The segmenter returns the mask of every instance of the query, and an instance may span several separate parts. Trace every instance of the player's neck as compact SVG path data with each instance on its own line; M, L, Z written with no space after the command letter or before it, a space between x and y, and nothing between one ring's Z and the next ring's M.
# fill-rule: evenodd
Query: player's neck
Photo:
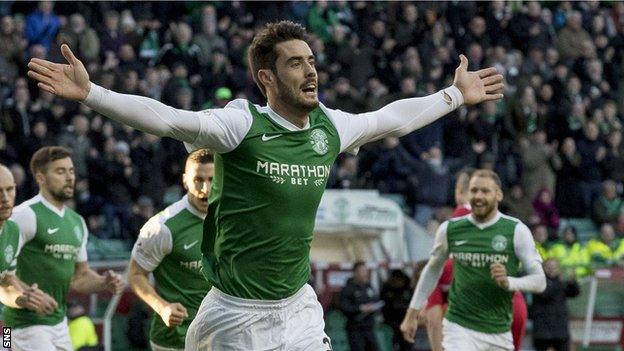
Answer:
M282 103L277 99L269 99L268 105L273 111L286 120L292 124L299 128L304 128L308 123L309 118L308 116L308 112L302 110Z
M477 223L481 224L490 222L491 221L498 215L498 209L495 209L495 210L488 214L487 216L483 217L478 217L474 215L474 211L473 213L473 217Z
M5 225L6 220L0 220L0 230L1 232L4 227L4 223Z
M41 194L44 199L52 205L59 210L63 210L65 203L64 201L60 201L54 198L47 190L43 189L41 189Z

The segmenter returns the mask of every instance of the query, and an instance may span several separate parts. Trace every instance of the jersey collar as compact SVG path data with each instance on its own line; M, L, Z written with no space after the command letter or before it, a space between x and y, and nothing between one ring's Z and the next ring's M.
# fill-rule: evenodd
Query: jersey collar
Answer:
M306 130L310 128L310 122L309 117L306 123L306 125L302 128L300 128L290 122L275 112L271 107L268 105L261 109L266 109L266 111L271 119L277 123L281 126L290 131L297 131Z
M483 223L478 222L474 217L472 213L468 216L469 221L474 224L474 225L480 229L483 229L488 227L496 223L501 217L501 214L498 210L496 214L491 220Z
M41 202L42 204L55 213L62 218L64 215L66 207L67 206L63 205L63 208L60 210L52 204L40 193L37 196Z
M202 220L205 219L206 214L203 214L195 209L192 205L188 199L188 194L183 197L184 204L187 210L196 216L202 219Z

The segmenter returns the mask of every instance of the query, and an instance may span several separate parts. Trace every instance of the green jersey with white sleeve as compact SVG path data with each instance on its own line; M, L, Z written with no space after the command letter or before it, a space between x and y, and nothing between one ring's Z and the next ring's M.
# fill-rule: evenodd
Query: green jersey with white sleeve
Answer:
M464 102L460 90L453 86L428 96L398 100L376 111L359 114L354 114L328 108L321 103L305 117L304 125L295 125L268 106L260 106L243 99L234 100L223 108L195 112L174 109L149 98L115 93L93 84L84 104L112 119L155 135L173 137L186 143L188 149L208 148L215 151L215 175L209 200L209 210L204 226L204 236L202 245L204 274L213 285L224 293L238 298L264 300L279 300L292 296L304 286L310 275L309 254L317 209L333 163L340 152L355 152L362 144L388 137L399 137L430 123L452 111Z
M484 223L477 222L471 214L444 222L437 231L431 258L422 275L410 304L410 308L421 309L439 276L444 262L449 255L453 258L453 279L449 293L449 305L445 318L463 327L480 332L492 334L504 333L510 330L512 318L512 298L514 290L531 291L541 291L545 286L545 277L541 265L541 258L535 247L530 230L518 219L498 213L494 218ZM492 263L500 263L505 266L510 286L504 290L491 278L490 267ZM518 277L521 263L528 274L522 277Z
M146 271L153 272L156 292L164 299L170 303L177 302L185 307L189 316L181 325L170 328L165 325L160 316L154 314L151 321L150 340L158 346L169 348L184 348L186 332L210 286L208 282L201 273L202 263L201 243L203 234L202 226L205 215L197 211L188 201L188 197L184 196L181 200L174 203L150 219L142 228L132 251L132 259Z
M58 307L52 314L42 315L29 310L21 309L6 308L4 312L4 324L16 328L23 328L35 325L55 325L63 321L66 315L67 304L66 297L75 269L76 262L87 262L87 252L86 247L88 236L87 227L83 217L65 205L61 210L55 207L40 194L14 208L12 219L19 228L21 236L21 246L20 253L17 258L16 276L29 286L36 282L39 288L57 301Z

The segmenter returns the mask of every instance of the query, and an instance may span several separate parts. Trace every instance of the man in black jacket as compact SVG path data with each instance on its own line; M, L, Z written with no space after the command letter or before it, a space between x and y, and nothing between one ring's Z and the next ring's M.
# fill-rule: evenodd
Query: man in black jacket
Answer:
M567 351L569 346L569 340L568 317L566 303L567 297L575 297L579 295L580 291L579 286L574 277L566 282L562 281L559 276L559 262L555 259L551 258L544 262L544 269L547 280L547 287L543 293L534 295L533 303L531 311L531 316L534 323L534 346L537 351L545 351L551 347L558 351Z
M378 347L373 330L375 319L375 314L383 305L378 298L370 284L370 276L368 268L364 262L359 261L354 264L353 269L354 275L348 281L340 295L340 308L347 318L346 327L349 343L351 351L377 351Z

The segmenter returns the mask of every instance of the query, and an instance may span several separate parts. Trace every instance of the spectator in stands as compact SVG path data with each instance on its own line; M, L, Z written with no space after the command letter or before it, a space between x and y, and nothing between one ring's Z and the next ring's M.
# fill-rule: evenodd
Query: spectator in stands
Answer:
M223 52L227 52L227 42L219 34L217 30L217 13L215 7L211 5L207 5L202 9L201 26L201 32L195 35L192 42L199 47L199 61L201 65L206 65L210 63L210 58L214 50L218 49Z
M377 187L382 193L391 193L414 194L419 190L423 188L415 186L417 182L415 174L418 166L417 161L406 151L397 138L393 137L385 138L382 145L382 152L371 169L371 176Z
M515 217L519 219L524 223L530 223L534 222L533 215L533 210L531 204L531 200L525 193L523 187L519 184L513 184L510 189L506 195L503 200L503 206L506 208L505 213L507 213L511 216Z
M164 171L165 161L162 145L160 138L150 134L142 133L140 137L135 140L135 146L130 155L133 163L136 167L138 182L138 194L148 196L154 203L157 208L162 208L163 204L163 199L166 186Z
M347 189L353 189L362 188L362 181L358 177L358 157L351 155L346 155L338 161L338 168L332 168L332 172L329 180L328 181L328 188Z
M560 218L552 196L552 192L547 189L541 189L538 193L534 200L532 204L533 205L534 215L538 217L539 223L547 226L550 232L556 232L559 228Z
M131 212L131 203L132 197L138 185L138 175L135 167L129 155L130 150L129 146L126 142L120 141L114 145L110 154L105 154L103 168L107 185L106 188L105 201L102 211L106 219L107 231L106 238L112 238L129 239L128 229Z
M603 163L603 165L605 172L605 177L611 179L620 184L624 183L624 144L622 144L622 130L615 130L608 133L607 142L607 153ZM606 106L604 111L607 111Z
M200 51L200 47L191 42L193 35L192 28L186 23L180 22L178 23L171 23L170 28L171 33L174 39L172 43L165 44L161 49L157 63L171 67L174 63L181 62L187 67L192 81L194 75L199 75L200 65L199 61Z
M563 268L565 277L573 275L580 277L587 275L588 271L587 267L589 263L587 259L587 255L585 249L577 239L577 229L573 226L568 226L563 231L562 240L554 244L549 251L549 256L558 260L560 267Z
M581 57L584 42L591 42L591 36L582 28L582 15L577 11L571 11L566 18L566 26L558 32L558 48L562 60L569 60Z
M563 281L560 277L559 264L556 259L552 258L546 260L543 265L546 276L546 289L540 294L533 294L533 303L530 310L530 315L534 323L533 332L534 346L537 351L544 351L553 349L557 351L565 351L569 349L569 342L568 315L566 302L567 298L572 298L580 295L580 288L573 275L568 281Z
M98 346L99 342L94 323L87 315L85 308L78 302L71 301L68 304L67 314L68 320L68 327L72 345L74 350L79 351L95 351L99 349Z
M88 62L95 60L99 57L100 43L98 35L92 28L88 26L83 15L76 13L69 17L69 22L67 26L60 31L63 41L73 48Z
M555 181L555 176L554 169L560 166L561 161L556 152L557 145L547 143L547 137L544 130L537 130L531 134L530 139L521 138L519 142L520 144L520 155L522 160L523 170L522 181L526 194L530 198L535 198L539 190L544 188L554 193Z
M30 109L31 103L30 93L26 85L26 82L22 79L16 83L12 98L2 105L0 120L0 124L7 137L8 141L15 145L31 134L31 129L34 116Z
M59 137L59 146L64 146L72 150L72 157L74 164L76 175L80 178L87 176L87 159L89 151L93 145L88 135L90 127L88 119L82 115L75 115L72 119L72 123L64 134Z
M412 289L410 286L410 278L401 270L392 270L388 280L383 284L380 295L381 299L385 304L382 310L385 323L392 327L394 332L393 337L393 350L404 351L412 351L411 345L404 340L399 329L405 311L409 306L412 293Z
M606 150L599 138L599 130L595 123L591 122L587 122L584 131L585 138L578 142L578 150L581 156L581 176L580 189L583 197L583 201L586 211L590 209L594 199L599 195L601 187L602 173L601 165L606 155Z
M0 60L4 61L0 66L4 66L4 69L0 70L0 75L14 80L18 72L18 65L21 64L27 44L26 40L24 40L16 28L14 19L10 15L6 15L0 18L0 41L3 45L2 50L0 53Z
M53 13L54 1L40 1L37 10L26 17L26 23L25 34L30 46L37 44L42 45L47 50L49 50L51 45L54 41L54 39L60 26L60 19Z
M598 266L610 266L623 257L624 253L624 241L616 238L614 227L608 223L604 223L600 228L600 233L599 238L592 239L587 243L586 250L591 264Z
M562 217L582 217L585 213L583 206L578 206L583 202L583 198L579 188L583 171L581 167L581 157L576 148L575 139L568 137L564 139L560 149L559 156L561 160L561 164L557 171L555 203Z
M330 28L339 23L335 12L329 5L327 1L322 0L320 1L316 1L309 11L308 18L308 23L310 30L316 34L322 41L327 41L331 38Z
M131 240L135 243L141 228L154 214L154 204L151 198L143 195L139 197L137 201L136 206L133 207L132 212L133 212L129 222L129 228Z
M353 277L348 280L346 286L342 289L339 299L339 305L341 310L347 318L346 329L351 351L375 351L379 349L374 333L375 315L381 308L383 304L380 303L370 283L370 272L365 262L359 261L354 264L353 269Z
M533 227L532 233L534 238L536 249L540 255L543 261L549 257L549 251L551 243L548 241L549 235L548 230L546 226L542 224L538 224Z
M543 49L547 47L552 40L551 34L548 29L542 18L542 9L540 3L536 1L532 1L527 3L526 13L519 12L512 20L510 31L514 38L514 46L520 48L525 52L530 48L537 47Z
M592 218L596 224L601 225L605 223L609 223L614 224L620 213L624 212L624 199L618 196L617 185L613 180L607 179L602 184L602 192L600 196L594 200L592 208Z
M125 39L119 27L119 13L115 11L111 10L104 13L104 25L99 34L101 53L104 57L110 53L117 53L121 47L125 43Z

